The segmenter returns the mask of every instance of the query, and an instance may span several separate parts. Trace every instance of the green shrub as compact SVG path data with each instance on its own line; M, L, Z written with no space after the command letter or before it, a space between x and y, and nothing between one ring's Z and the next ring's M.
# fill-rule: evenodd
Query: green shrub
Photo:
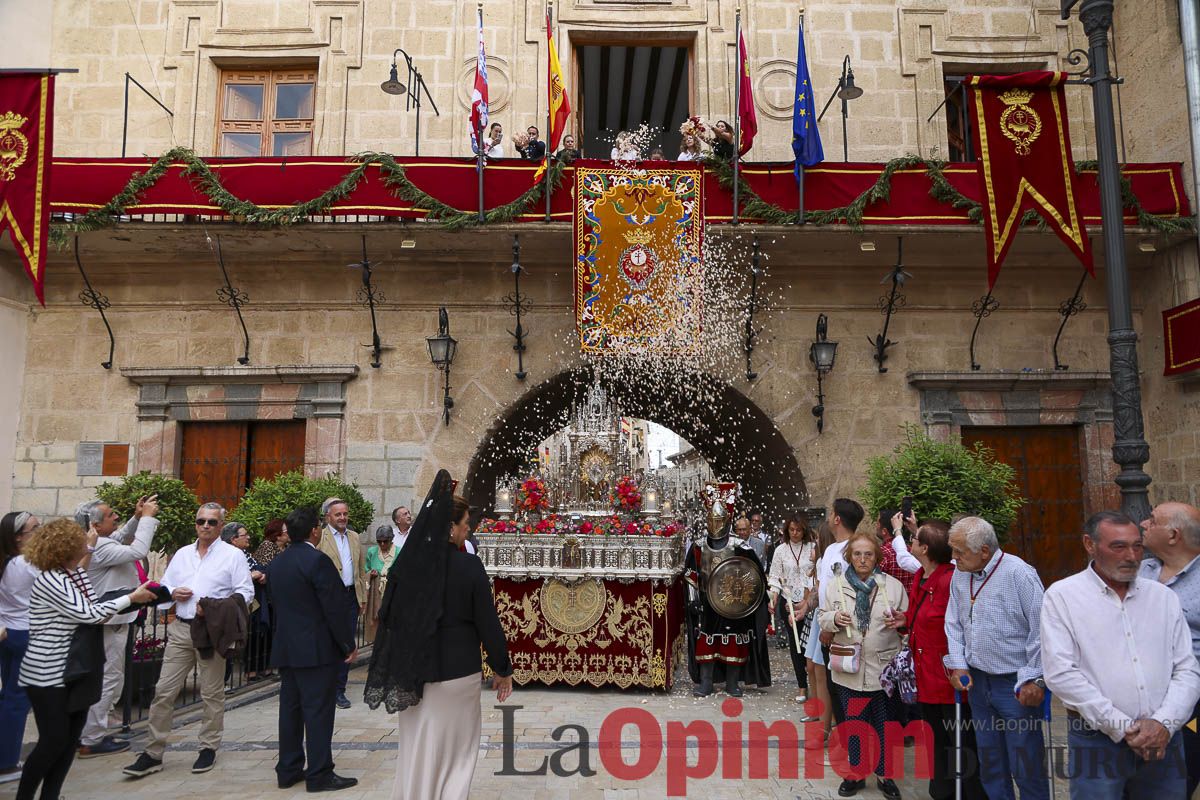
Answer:
M195 537L195 517L199 504L197 497L180 479L143 471L126 477L116 482L106 482L97 487L96 497L106 503L119 514L122 522L132 516L137 500L143 496L157 494L159 507L158 518L160 522L152 544L153 550L164 550L170 553L192 542Z
M228 518L245 524L255 547L261 540L266 523L273 518L284 518L295 509L308 506L318 508L329 497L340 497L348 503L350 515L350 528L361 532L369 527L374 516L374 507L364 499L355 484L343 482L336 474L314 479L308 478L298 471L280 474L271 479L257 478Z
M861 497L873 518L884 508L900 508L903 496L911 496L915 516L919 519L941 519L949 521L960 515L980 516L992 523L1002 544L1025 500L1020 496L1012 467L996 459L994 452L978 443L970 449L957 442L934 441L915 425L905 427L906 442L895 449L891 455L873 458L868 461L868 477Z

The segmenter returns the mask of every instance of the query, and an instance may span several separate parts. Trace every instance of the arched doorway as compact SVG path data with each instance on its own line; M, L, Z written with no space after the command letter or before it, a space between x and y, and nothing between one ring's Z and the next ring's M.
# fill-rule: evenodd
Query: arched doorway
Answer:
M685 438L710 464L715 476L741 482L746 505L780 512L798 510L810 504L804 479L791 447L766 413L733 386L704 373L687 373L666 378L657 373L652 381L632 370L618 378L596 377L590 369L582 368L559 374L530 389L507 410L484 437L469 465L465 488L475 507L490 511L497 479L519 473L535 454L538 443L564 426L570 413L597 379L625 414L658 423ZM638 388L646 384L656 386L654 397Z

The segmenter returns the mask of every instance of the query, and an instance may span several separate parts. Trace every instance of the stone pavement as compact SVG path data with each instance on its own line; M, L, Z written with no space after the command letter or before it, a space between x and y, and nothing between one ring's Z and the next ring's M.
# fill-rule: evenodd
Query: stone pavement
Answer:
M772 649L774 685L764 693L747 689L743 710L731 720L721 709L726 696L719 693L702 700L692 699L686 672L681 672L671 693L563 688L517 688L510 700L513 739L511 771L532 772L549 757L579 740L578 730L562 731L556 741L552 733L561 725L582 725L589 739L588 766L597 772L590 777L499 773L505 770L504 717L491 690L482 691L483 731L471 797L533 800L658 800L667 797L667 763L672 753L682 754L680 747L664 753L651 773L638 780L623 780L604 767L597 742L604 718L622 707L630 717L653 715L659 731L667 732L669 722L709 721L719 735L722 723L741 724L730 739L747 736L750 721L798 721L795 680L785 653ZM171 737L163 771L140 780L126 779L119 770L133 761L144 735L138 725L131 752L75 762L63 792L67 800L184 800L188 798L307 798L302 784L289 790L276 789L274 769L277 746L275 687L266 686L232 699L225 716L225 739L214 771L193 776L189 769L198 747L198 708L184 712ZM351 673L351 710L338 711L333 750L338 773L359 778L358 787L331 795L341 800L385 800L391 796L396 747L394 717L369 709L360 701L367 668L360 666ZM687 796L726 800L769 798L835 798L840 779L826 766L824 779L804 779L803 754L797 780L779 779L778 751L773 743L768 752L768 777L749 778L749 758L743 754L741 776L722 777L722 771L739 760L720 757L711 779L687 781ZM633 765L641 758L653 759L653 752L639 756L637 728L627 725L620 736L625 763ZM905 799L927 798L926 781L899 780ZM557 757L565 772L577 770L581 758L578 749ZM701 754L694 744L687 750L687 762L695 766ZM882 798L871 779L861 798ZM14 795L15 783L0 785L0 799ZM37 738L31 715L25 737L30 744ZM1066 741L1058 723L1055 742ZM1061 780L1058 797L1067 797Z

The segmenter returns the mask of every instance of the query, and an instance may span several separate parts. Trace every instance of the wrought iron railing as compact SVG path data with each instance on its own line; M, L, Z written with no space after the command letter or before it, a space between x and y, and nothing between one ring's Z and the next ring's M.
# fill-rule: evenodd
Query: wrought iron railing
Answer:
M115 704L124 729L147 719L162 665L163 654L168 637L167 624L174 616L173 611L149 609L131 627L126 649L124 692ZM225 688L226 695L234 695L252 685L262 685L278 680L278 673L265 677L264 673L270 671L270 633L267 627L252 621L247 646L242 657L227 661ZM367 609L359 618L355 641L360 650L373 640L374 626L372 619L381 595L381 581L373 575L370 579ZM194 669L174 703L176 711L201 703L198 671Z

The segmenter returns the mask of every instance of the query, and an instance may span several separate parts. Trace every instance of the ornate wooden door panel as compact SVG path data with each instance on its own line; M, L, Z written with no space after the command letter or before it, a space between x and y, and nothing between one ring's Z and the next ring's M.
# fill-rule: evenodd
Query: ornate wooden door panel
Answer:
M282 472L304 469L305 420L277 422L190 422L181 424L182 434L180 477L195 493L202 502L215 501L227 509L233 509L256 477L271 478Z
M1009 533L1007 549L1036 566L1046 586L1083 568L1086 558L1080 539L1085 518L1084 497L1084 479L1080 456L1079 428L1072 426L1028 426L963 427L961 435L966 446L979 441L994 451L998 458L1014 468L1020 492L1027 500Z
M281 473L304 469L304 461L306 426L304 419L279 422L259 422L251 424L249 434L249 456L247 478L247 488L257 478L270 479Z
M227 509L232 508L240 499L245 488L249 425L245 422L188 422L180 425L182 431L180 477L195 493L201 502L217 502Z

